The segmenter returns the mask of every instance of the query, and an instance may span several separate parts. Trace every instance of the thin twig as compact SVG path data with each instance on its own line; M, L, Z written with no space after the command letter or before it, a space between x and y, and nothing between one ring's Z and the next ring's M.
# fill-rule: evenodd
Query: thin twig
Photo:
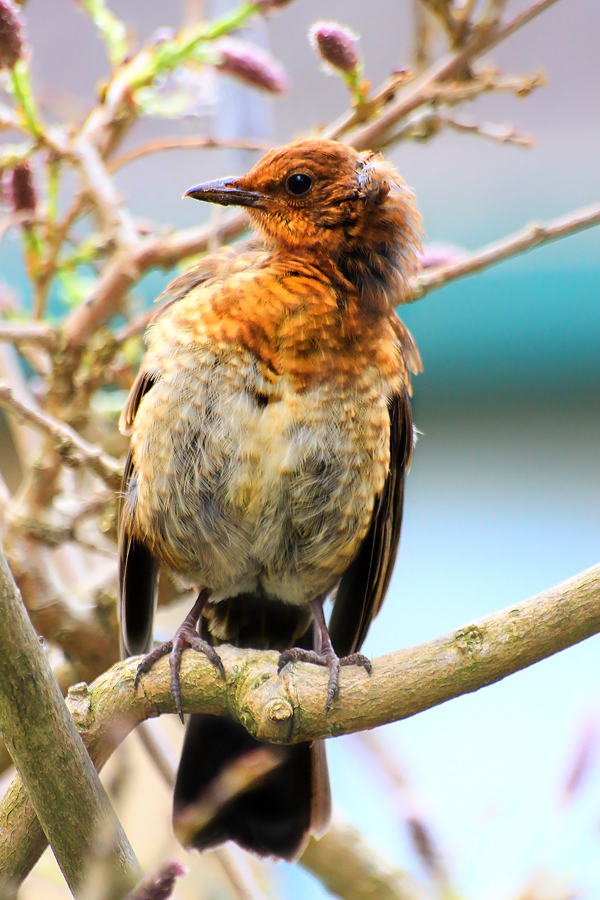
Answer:
M153 141L120 156L113 160L108 167L108 172L112 173L118 169L131 162L153 153L177 149L236 149L265 152L272 148L272 143L253 140L219 140L209 137L180 137L178 138L164 139Z
M414 277L411 282L412 294L406 302L410 303L420 299L433 290L438 289L450 282L486 269L490 266L549 242L578 232L600 224L600 204L586 207L545 223L535 223L516 233L495 243L488 245L460 262L438 268L432 267Z
M440 112L435 108L425 108L414 113L403 126L400 130L389 136L385 141L381 149L385 149L401 140L427 141L435 136L444 128L450 128L463 133L471 133L497 142L529 147L535 146L535 141L531 138L519 134L513 126L504 126L487 123L478 123L473 120L455 117Z
M41 346L49 350L53 350L56 346L57 342L57 330L45 323L39 322L12 323L0 322L0 341L8 342L16 345L23 344L29 344Z
M471 133L491 140L495 142L505 143L532 148L536 143L533 138L520 134L513 125L498 125L490 123L480 123L471 119L444 115L440 117L443 125L462 133Z
M64 463L74 468L86 468L104 480L106 484L115 489L119 488L122 475L122 466L114 459L97 447L88 443L71 428L40 409L18 400L8 384L0 382L0 405L20 421L28 424L49 438Z
M449 54L401 91L396 99L386 107L376 121L369 123L356 131L350 136L349 143L359 150L376 149L389 131L400 120L430 100L440 82L449 81L457 77L467 65L521 28L559 0L541 0L503 26L494 22L481 29L476 28L467 43L459 50ZM332 137L338 136L326 131L323 136Z

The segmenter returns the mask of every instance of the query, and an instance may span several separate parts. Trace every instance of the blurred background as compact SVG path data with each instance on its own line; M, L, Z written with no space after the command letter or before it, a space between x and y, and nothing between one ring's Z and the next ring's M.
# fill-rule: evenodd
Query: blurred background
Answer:
M414 382L415 423L421 432L408 485L401 550L387 601L368 636L364 651L372 657L429 639L549 587L598 562L600 546L600 229L590 230L440 290L401 312L421 351L425 371ZM498 684L379 731L374 739L356 736L328 742L335 808L343 819L355 823L384 857L422 877L428 853L414 853L415 822L425 822L441 895L485 900L600 896L600 638L595 638ZM536 147L524 148L446 131L427 144L403 143L388 154L417 195L428 240L475 249L537 219L545 220L595 201L600 194L600 6L596 0L562 0L497 49L489 58L510 73L544 72L549 83L521 101L510 94L482 97L468 110L480 121L510 123L535 138ZM284 62L292 83L288 93L274 100L221 77L194 85L196 118L141 122L128 146L181 133L255 139L272 145L307 134L314 125L332 122L348 105L342 80L325 75L306 35L316 19L336 19L360 33L367 78L375 85L395 69L411 67L412 2L401 0L297 0L279 14L244 33ZM105 51L90 22L70 0L29 0L26 13L35 82L45 117L83 119L107 70ZM117 181L135 216L183 227L220 213L180 200L183 191L199 181L243 172L262 155L247 151L183 150L142 158L121 170ZM119 764L135 779L122 819L141 859L169 840L169 797L131 737ZM114 0L110 6L142 42L158 27L178 26L184 16L217 15L234 4L227 1ZM268 866L269 895L285 898L323 898L326 891L300 867ZM6 236L0 248L3 282L19 293L25 288L16 239ZM168 278L152 274L139 292L139 305L151 302ZM57 898L64 890L47 854L38 870L56 879ZM175 721L168 723L168 739L179 740ZM22 896L35 897L36 886L35 875ZM214 897L205 885L190 896ZM159 624L167 635L173 625L165 616ZM507 16L526 5L509 1Z

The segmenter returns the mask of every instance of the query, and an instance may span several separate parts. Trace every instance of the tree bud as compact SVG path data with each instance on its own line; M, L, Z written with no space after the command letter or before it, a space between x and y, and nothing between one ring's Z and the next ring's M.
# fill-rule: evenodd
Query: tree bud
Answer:
M9 196L13 213L29 212L35 214L37 201L30 165L28 161L23 161L15 166L10 175L10 183Z
M220 55L220 60L215 65L218 70L236 77L246 83L262 89L271 93L282 93L289 89L289 79L281 64L265 51L253 44L235 38L227 38L220 41L216 48Z
M22 58L24 45L23 26L19 10L11 0L0 0L0 69L7 68L12 69L18 61Z
M337 23L320 21L314 24L309 31L309 39L313 47L330 66L345 73L353 73L359 65L360 59L358 52L358 36L348 28Z

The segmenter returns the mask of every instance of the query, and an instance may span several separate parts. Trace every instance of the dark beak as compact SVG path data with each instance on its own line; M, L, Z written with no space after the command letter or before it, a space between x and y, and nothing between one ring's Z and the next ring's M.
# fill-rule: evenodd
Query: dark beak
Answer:
M186 191L183 197L191 197L198 200L210 202L225 206L230 205L249 207L262 207L267 198L259 193L241 189L235 186L239 179L233 178L225 178L198 185Z

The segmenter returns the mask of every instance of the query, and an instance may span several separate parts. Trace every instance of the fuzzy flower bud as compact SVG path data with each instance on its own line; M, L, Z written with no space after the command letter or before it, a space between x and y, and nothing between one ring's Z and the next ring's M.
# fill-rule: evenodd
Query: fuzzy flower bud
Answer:
M27 161L23 161L14 167L10 175L9 192L10 203L13 213L19 213L28 212L34 214L36 210L37 199L30 166Z
M0 69L6 68L12 69L23 56L24 43L23 26L19 10L11 0L0 0Z
M271 93L282 93L289 89L289 79L281 64L265 51L253 44L235 38L228 38L218 41L217 49L221 59L215 64L218 70L233 76L249 84L262 89Z
M330 66L344 73L350 74L355 72L360 63L360 58L358 52L358 36L348 28L337 23L320 21L314 24L309 31L309 39L313 47Z

